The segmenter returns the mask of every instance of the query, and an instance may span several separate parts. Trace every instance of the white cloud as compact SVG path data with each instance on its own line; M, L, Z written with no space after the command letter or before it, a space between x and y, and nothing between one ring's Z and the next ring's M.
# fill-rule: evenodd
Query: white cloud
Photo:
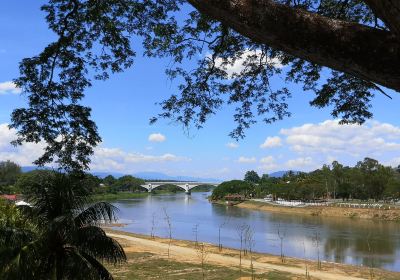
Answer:
M150 155L132 152L128 152L118 148L109 148L100 146L96 148L92 157L91 169L94 170L117 171L130 171L139 169L138 167L144 164L148 164L152 166L158 164L176 162L186 162L192 160L189 158L175 155L170 153L166 153L161 155ZM14 147L9 143L16 138L16 129L9 129L7 124L0 124L0 161L11 160L23 166L32 165L32 162L42 155L45 144L41 143L36 144L32 143L24 143L22 146Z
M384 164L386 166L398 167L400 164L400 156L396 157L395 157L385 161L381 164Z
M20 88L19 88L11 81L8 81L0 83L0 95L3 94L18 94L22 92Z
M118 148L113 148L99 147L95 149L94 154L92 158L91 168L94 170L118 170L122 171L135 169L133 168L136 164L151 163L178 162L186 161L190 161L189 158L173 155L175 154L168 153L161 155L146 155L141 153L127 152L122 150Z
M246 157L242 156L236 161L239 163L255 163L257 161L255 157Z
M262 165L257 168L263 171L271 171L277 168L278 166L278 164L276 164L275 159L273 156L267 156L260 159L260 163L262 163Z
M16 139L16 129L8 129L8 124L0 124L0 161L4 161L9 160L13 161L21 165L32 165L32 162L42 155L44 146L44 144L40 143L36 144L32 143L26 143L21 146L14 147L9 143Z
M305 168L316 167L317 168L311 157L299 157L299 158L288 160L285 165L287 168L296 169L301 169Z
M221 58L217 58L215 62L216 62L216 67L225 70L231 79L234 74L238 74L245 69L246 60L250 59L251 57L255 55L257 60L259 60L260 59L262 54L261 50L257 50L253 51L249 50L245 50L243 54L241 58L242 59L237 59L234 63L232 58L228 59L228 65L223 65L225 59ZM272 58L274 59L269 59L268 62L272 65L278 68L280 68L284 67L281 62L278 58ZM212 55L208 55L209 58Z
M312 154L323 154L331 158L335 158L339 155L349 155L356 158L368 156L379 156L383 154L400 150L400 128L390 124L373 121L363 125L349 124L351 125L339 125L338 121L328 120L324 122L316 124L305 124L301 126L287 129L282 129L280 133L287 136L286 141L290 146L292 150L298 153L307 155Z
M273 156L266 156L268 157L264 157L260 159L260 162L263 163L273 163L275 160Z
M167 139L166 138L163 134L159 133L154 133L149 135L148 140L151 142L163 142Z
M239 147L239 145L238 144L233 142L230 142L226 144L227 147L233 149L235 149Z
M282 142L280 137L276 136L272 137L267 137L263 144L259 145L261 146L259 147L264 149L267 148L271 148L275 147L282 146Z

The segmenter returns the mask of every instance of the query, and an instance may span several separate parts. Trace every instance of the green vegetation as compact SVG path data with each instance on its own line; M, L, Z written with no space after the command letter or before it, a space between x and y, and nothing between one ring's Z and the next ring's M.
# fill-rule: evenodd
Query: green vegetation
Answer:
M115 264L124 262L126 258L124 251L118 242L108 236L98 225L102 222L112 222L116 220L115 213L115 207L105 202L92 203L89 190L85 185L85 180L74 176L48 171L42 171L31 174L25 178L28 184L25 190L25 197L33 207L16 208L15 206L1 206L5 213L0 215L0 279L9 280L19 279L23 280L56 279L112 279L111 275L101 262L107 262ZM33 177L36 181L30 181ZM30 223L20 222L24 220Z
M148 196L148 190L140 186L146 183L144 180L128 175L116 178L111 175L109 175L102 179L88 173L85 173L81 180L82 183L89 192L95 201L105 200L126 199ZM25 173L21 173L21 168L16 164L10 161L0 162L0 194L24 194L29 193L31 187L35 185L41 178L52 175L53 171L49 170L35 170ZM158 194L183 192L183 189L173 184L166 184L156 188L151 192ZM197 192L204 191L208 192L214 188L213 186L205 185L200 185L190 191Z
M244 181L255 184L259 183L261 179L260 178L256 171L251 170L246 172L244 177Z
M274 200L280 198L288 200L295 200L310 201L324 199L339 199L347 200L351 199L364 200L387 201L400 199L400 175L399 170L384 166L374 159L366 158L359 162L353 167L344 166L335 160L330 166L325 165L320 169L307 173L299 173L289 172L281 178L272 178L265 174L260 178L255 171L251 171L247 172L244 179L251 187L248 185L243 189L243 181L235 181L225 182L215 189L212 196L213 199L219 199L228 194L243 194L247 196L262 198L270 194Z
M134 193L128 192L120 192L116 193L111 193L95 194L91 196L94 201L109 201L123 199L129 199L145 197L149 195L149 193L147 192Z
M192 189L191 188L191 192L209 192L215 189L216 188L215 186L207 185L200 185L196 187Z
M165 258L149 253L135 252L135 253L127 253L128 261L125 265L110 268L116 280L121 279L127 280L142 279L182 279L199 280L203 279L201 264L196 264L184 262L180 262ZM205 271L205 279L213 280L225 280L240 279L240 273L237 268L213 265L206 264L204 269ZM288 280L293 279L291 274L280 272L269 272L267 273L259 274L255 275L257 279L282 280ZM241 274L242 277L251 277L251 271L244 269Z
M21 167L15 163L10 161L2 161L4 162L0 162L0 194L4 193L5 194L13 194L18 193L18 189L14 186L17 181L17 180L21 173Z
M239 180L234 180L230 181L224 182L214 189L212 193L211 198L213 200L219 200L223 199L226 195L231 194L238 194L243 195L246 197L250 197L254 192L254 187L251 183Z
M236 126L229 135L235 138L244 137L246 129L258 121L268 124L290 116L288 102L295 84L315 97L308 103L317 108L329 107L333 117L341 119L341 123L362 123L373 117L372 100L377 93L387 95L378 85L400 92L400 29L399 18L400 4L394 0L324 1L320 0L274 1L270 0L242 1L219 0L207 1L184 0L140 1L129 0L119 1L48 0L43 2L42 13L55 38L38 53L23 59L19 65L20 73L14 83L23 90L27 106L13 110L10 127L18 129L16 144L44 141L47 147L35 164L43 165L54 161L64 170L88 170L93 149L102 141L95 123L91 118L91 108L82 102L88 88L95 84L95 80L107 80L110 75L130 68L139 52L150 58L158 57L172 61L166 72L170 78L178 81L177 92L165 100L159 100L161 112L151 119L152 123L161 118L166 118L183 126L201 128L212 115L226 106L234 106L233 116ZM231 73L230 69L236 62L245 64L242 70ZM285 81L270 86L272 77Z

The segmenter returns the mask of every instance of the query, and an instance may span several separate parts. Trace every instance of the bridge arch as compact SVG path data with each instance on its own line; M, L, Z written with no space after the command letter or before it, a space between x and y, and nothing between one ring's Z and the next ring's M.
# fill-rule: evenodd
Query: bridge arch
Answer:
M216 183L212 183L194 182L174 182L169 181L165 182L145 182L147 183L140 186L146 189L150 192L155 189L159 188L161 186L169 185L173 185L182 189L187 193L190 193L190 190L203 185L218 186L218 184Z
M159 189L160 187L169 186L174 186L183 190L183 191L187 191L185 187L181 185L174 183L176 184L172 183L167 183L169 184L162 184L156 185L152 185L152 190Z
M191 185L189 190L192 191L190 190L194 190L199 187L210 187L208 188L212 189L216 187L218 186L216 184L206 183L200 183L202 184L195 185Z

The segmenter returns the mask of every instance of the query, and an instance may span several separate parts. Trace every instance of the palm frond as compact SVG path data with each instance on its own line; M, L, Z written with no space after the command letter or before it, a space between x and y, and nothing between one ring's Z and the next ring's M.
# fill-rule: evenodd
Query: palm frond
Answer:
M94 226L87 226L79 229L77 233L76 246L81 250L95 258L111 263L115 264L127 261L126 260L126 256L124 251L121 245L114 239L106 235L106 233L101 228Z
M33 230L28 229L24 229L12 227L0 227L0 248L8 247L11 248L20 247L29 242L33 240L36 234Z
M66 270L65 268L65 273L64 277L67 279L94 280L94 279L105 280L112 280L113 278L111 274L107 270L104 266L93 257L86 253L81 251L74 247L67 248L68 254L68 266Z
M24 219L22 225L28 221L32 232L22 230L24 226L14 223L0 225L0 279L13 279L30 280L55 278L60 279L81 279L85 280L102 279L112 279L111 275L100 262L104 261L116 264L126 261L126 255L121 245L115 240L107 236L105 232L97 226L102 223L116 221L118 208L107 202L91 203L90 197L85 187L81 185L81 179L68 174L53 172L39 172L38 177L30 181L29 191L27 195L28 201L32 204L32 208L25 211L19 210Z
M117 220L117 214L118 208L109 203L105 202L98 202L93 204L87 208L77 215L75 219L75 223L79 226L92 225L98 225L105 222L108 223L113 222Z
M113 280L113 277L104 266L93 257L90 255L84 252L81 252L82 256L86 257L85 258L97 272L97 276L98 275L100 280Z
M9 248L3 248L0 251L0 279L11 280L17 279L24 280L28 280L43 279L43 265L41 257L42 257L41 251L44 246L40 241L33 241L21 247Z

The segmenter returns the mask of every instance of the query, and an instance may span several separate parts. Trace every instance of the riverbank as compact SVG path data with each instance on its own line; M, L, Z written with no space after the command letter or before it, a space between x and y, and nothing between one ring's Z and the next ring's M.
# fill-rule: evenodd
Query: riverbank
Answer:
M155 190L151 193L147 192L121 192L113 193L95 194L91 196L93 200L98 201L107 201L125 199L143 198L153 194L154 195L164 195L179 193L184 193L184 191L180 192L174 192L162 190Z
M140 198L145 197L149 195L150 194L145 192L141 193L121 192L117 192L119 193L112 193L96 194L91 196L92 199L96 201L108 201L112 200L125 199Z
M117 230L106 229L108 235L118 240L122 245L128 256L128 263L122 267L110 268L117 279L154 279L159 278L168 279L204 279L201 274L205 273L205 279L241 279L250 279L251 272L250 253L242 257L241 273L239 269L239 250L223 248L221 253L216 246L207 243L201 251L202 246L196 246L195 242L161 238L129 233ZM283 264L280 257L264 254L252 253L254 273L257 279L273 279L277 280L300 279L352 280L369 279L373 273L375 279L395 280L400 278L400 273L391 272L378 269L371 270L370 268L323 262L321 268L316 267L318 262L286 257ZM306 268L311 278L305 278ZM200 259L205 260L202 267Z
M328 217L345 217L352 218L371 219L375 219L389 221L400 221L400 209L374 209L352 208L337 207L333 206L330 207L324 206L291 207L287 206L274 205L269 203L254 201L245 201L241 203L234 206L238 207L253 210L294 214Z

